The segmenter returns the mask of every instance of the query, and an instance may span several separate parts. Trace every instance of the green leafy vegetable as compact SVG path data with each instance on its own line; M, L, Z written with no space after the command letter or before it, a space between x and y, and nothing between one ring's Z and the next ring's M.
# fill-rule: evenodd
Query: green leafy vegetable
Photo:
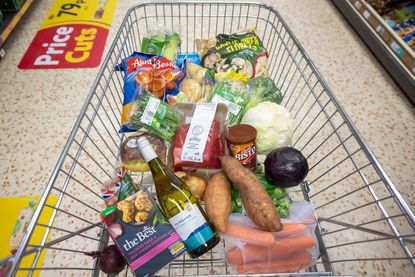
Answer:
M141 52L149 54L161 55L171 60L173 60L177 57L179 50L181 42L180 35L176 33L170 34L156 34L148 37L144 37L142 41L141 48Z
M161 55L171 60L174 60L177 56L178 55L181 41L180 39L180 35L176 33L172 33L174 34L168 35L166 40L167 42L164 47L162 51Z
M242 201L241 199L239 190L232 185L231 188L231 200L232 198L231 207L231 212L234 213L241 213L242 211Z
M165 217L164 216L158 208L157 211L153 219L152 226L156 226L158 222L159 223L162 225L166 225L170 223L165 219Z

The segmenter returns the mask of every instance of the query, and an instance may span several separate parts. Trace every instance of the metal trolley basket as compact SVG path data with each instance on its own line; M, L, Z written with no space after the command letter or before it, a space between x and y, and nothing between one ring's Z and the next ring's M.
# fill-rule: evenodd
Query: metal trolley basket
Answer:
M264 4L247 2L233 3L188 1L172 2L149 2L137 4L129 9L112 44L49 181L22 243L14 257L7 260L11 266L9 276L31 276L39 273L43 276L100 276L96 262L83 255L83 251L102 249L109 242L100 220L100 210L103 202L98 193L101 184L110 178L118 160L118 148L124 136L118 133L123 93L123 77L121 72L116 72L114 66L135 50L140 49L140 42L150 27L161 23L180 32L182 39L182 53L196 52L194 39L212 37L219 33L229 33L245 27L255 27L269 53L269 72L284 96L282 104L290 111L296 122L294 134L294 147L302 151L309 161L310 171L300 190L290 194L297 199L304 198L314 204L318 221L317 235L319 240L321 255L316 266L294 276L328 276L350 274L364 276L415 276L414 242L415 230L415 216L389 179L323 79L279 13L272 7ZM160 271L159 275L232 275L231 268L225 262L221 251L224 247L219 246L195 261L184 255ZM148 174L134 177L151 188L151 178ZM52 214L47 221L40 220L42 212ZM37 232L43 235L41 241L35 241L32 235ZM58 199L51 205L47 200L53 195ZM120 276L132 276L131 272L127 270Z

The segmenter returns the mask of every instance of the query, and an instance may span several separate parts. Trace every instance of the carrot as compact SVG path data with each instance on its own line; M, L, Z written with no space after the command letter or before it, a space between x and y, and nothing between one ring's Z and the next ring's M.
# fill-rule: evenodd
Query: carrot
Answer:
M237 266L237 272L240 274L270 273L283 273L296 272L310 265L311 265L311 256L308 252L302 251L304 252L299 252L292 255L284 259L276 260L265 261L253 263L242 264Z
M303 251L314 246L315 242L311 236L300 236L302 237L287 238L275 241L268 246L261 246L249 244L246 244L243 249L236 247L232 247L226 252L227 260L228 264L239 264L256 262L285 257L294 253L297 252Z
M306 231L307 226L303 224L297 223L285 223L283 224L282 225L282 230L275 233L276 240L277 239L279 239L284 238L289 236L294 235L300 234Z
M238 239L257 245L270 245L275 241L272 233L260 230L232 222L228 222L227 225L225 235L231 236Z

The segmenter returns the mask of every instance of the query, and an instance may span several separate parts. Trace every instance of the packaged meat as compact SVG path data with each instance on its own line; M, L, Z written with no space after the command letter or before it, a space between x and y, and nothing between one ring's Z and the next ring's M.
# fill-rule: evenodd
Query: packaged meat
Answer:
M175 171L185 171L192 172L192 175L208 178L212 174L218 172L221 168L219 157L226 153L224 138L224 132L226 124L226 116L228 112L228 107L222 103L215 104L211 103L196 104L186 103L174 103L171 108L179 115L179 120L183 123L177 131L172 143L170 159L168 162Z

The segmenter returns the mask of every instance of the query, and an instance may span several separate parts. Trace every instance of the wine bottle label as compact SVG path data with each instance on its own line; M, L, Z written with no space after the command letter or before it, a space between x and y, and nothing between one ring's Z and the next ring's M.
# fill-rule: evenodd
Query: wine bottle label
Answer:
M181 161L188 161L192 162L203 163L203 156L211 126L216 112L217 104L209 103L203 103L201 104L197 104L190 125L189 130L186 136L181 157Z
M176 231L181 239L184 243L188 251L191 251L204 244L212 238L214 234L210 227L204 218L202 214L196 204L190 204L186 205L185 209L178 214L169 219L170 223Z

